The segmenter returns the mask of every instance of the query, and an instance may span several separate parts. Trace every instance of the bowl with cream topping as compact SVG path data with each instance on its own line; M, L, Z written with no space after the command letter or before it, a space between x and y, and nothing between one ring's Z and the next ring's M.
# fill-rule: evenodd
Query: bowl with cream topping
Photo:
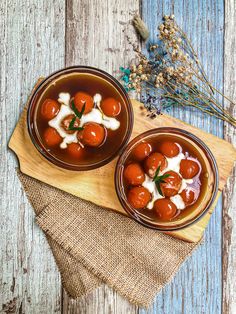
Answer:
M116 157L123 149L130 137L133 125L133 110L128 96L125 90L117 80L106 72L95 68L82 66L75 66L58 71L46 78L37 88L30 99L27 117L28 130L32 141L38 150L44 157L57 166L67 169L77 171L94 169L104 165Z
M195 222L203 216L211 206L216 196L218 189L218 169L214 157L208 147L198 138L194 135L186 131L175 128L164 127L151 130L141 134L132 140L120 156L116 166L115 179L116 192L121 203L126 212L137 221L146 226L162 231L171 231L184 228Z

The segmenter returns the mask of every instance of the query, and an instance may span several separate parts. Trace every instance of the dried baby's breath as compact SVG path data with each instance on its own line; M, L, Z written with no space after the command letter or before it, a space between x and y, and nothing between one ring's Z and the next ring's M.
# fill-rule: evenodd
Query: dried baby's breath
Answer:
M160 113L162 109L166 109L172 106L180 105L183 107L194 107L199 109L203 112L228 122L236 127L236 119L225 110L218 100L218 96L223 96L225 101L233 102L218 90L209 82L199 59L188 37L178 25L175 20L173 15L169 16L166 15L158 28L159 32L157 43L152 43L149 48L149 56L144 55L133 43L131 43L137 55L136 63L131 64L129 68L120 68L123 73L122 79L127 90L135 90L140 93L144 91L143 95L146 106L150 112L150 117ZM138 18L134 20L140 22Z

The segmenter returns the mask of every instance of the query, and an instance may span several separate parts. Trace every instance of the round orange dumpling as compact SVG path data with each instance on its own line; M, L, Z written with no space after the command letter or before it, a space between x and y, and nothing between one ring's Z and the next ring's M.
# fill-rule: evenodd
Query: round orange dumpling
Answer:
M80 112L82 111L84 104L85 106L84 114L86 114L90 112L93 108L93 99L88 93L84 92L77 92L74 97L74 102L76 109Z
M61 121L61 126L68 134L72 134L77 130L69 130L69 127L72 120L75 116L74 114L71 114L67 116ZM73 125L73 127L78 128L80 123L80 121L76 116L76 119Z
M167 221L171 220L176 214L177 212L177 208L175 204L168 199L166 198L162 198L164 199L159 199L154 202L154 210L155 210L157 215L160 220Z
M168 175L168 177L163 180L166 181L160 184L161 190L164 196L169 197L176 195L180 189L180 188L182 184L182 180L178 173L175 172L171 170L164 173L163 175Z
M129 185L133 185L133 186L137 185L141 185L144 181L145 179L145 175L143 170L139 164L137 163L130 163L124 170L124 177L126 181Z
M154 177L156 172L159 166L161 171L165 169L167 166L167 161L165 157L160 153L154 152L156 153L152 153L145 161L144 165L145 171L150 177Z
M150 155L152 151L152 147L149 143L145 142L140 142L133 150L133 155L136 160L141 161L143 160Z
M85 145L89 146L96 147L100 146L104 141L106 136L106 132L103 126L97 123L91 122L92 123L87 123L83 126L83 130L79 131L77 136L78 136L79 141L80 141Z
M133 208L137 209L141 209L145 208L151 199L151 195L149 191L145 188L141 186L142 187L133 187L133 188L129 190L127 198L129 203Z
M46 120L50 120L54 118L58 113L60 109L60 106L58 102L54 100L50 99L46 99L43 103L41 107L41 108L40 112L42 117Z
M48 127L45 131L43 135L44 139L46 144L51 147L51 146L55 146L61 143L62 139L62 138L56 130L57 129L51 128L53 127Z
M171 141L164 141L166 142L162 142L159 148L160 152L167 157L170 158L174 157L178 155L180 151L179 147L175 142Z
M106 116L113 117L118 116L121 110L121 105L119 101L114 98L110 97L108 98L107 98L101 102L101 108L103 112Z
M180 194L186 206L192 205L196 200L197 198L197 193L195 192L191 189L184 189Z
M197 162L190 159L182 159L180 163L180 173L184 179L190 179L196 176L199 172L200 168Z
M67 151L70 156L75 158L77 159L78 157L78 159L82 157L84 153L84 148L83 148L77 143L72 143L67 145Z

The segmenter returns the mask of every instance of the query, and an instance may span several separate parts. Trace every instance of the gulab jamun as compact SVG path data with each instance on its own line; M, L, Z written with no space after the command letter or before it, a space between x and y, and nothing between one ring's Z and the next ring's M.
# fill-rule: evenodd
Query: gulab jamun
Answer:
M174 157L178 155L180 151L179 147L175 142L171 141L166 141L161 143L159 149L162 154L169 158L170 158Z
M164 183L160 183L161 190L164 196L166 197L170 197L176 195L180 189L182 182L182 180L178 173L175 173L177 172L171 170L164 173L163 175L169 175L168 177L163 180L165 181Z
M79 131L77 137L78 135L78 140L82 142L85 145L95 147L100 146L104 141L106 134L106 132L103 126L97 123L96 123L90 122L92 123L87 123L83 126L83 130Z
M70 156L75 158L78 159L76 158L81 158L83 156L84 152L84 148L83 148L77 143L71 143L67 145L67 151Z
M157 169L159 166L162 172L167 166L167 161L165 157L160 153L154 152L156 153L153 153L145 160L144 165L145 172L151 177L154 177Z
M93 108L94 104L93 103L93 99L88 93L82 92L77 92L74 97L74 102L76 109L80 112L81 112L84 105L85 104L84 114L86 114L90 112Z
M111 98L107 98L102 101L100 106L104 114L109 117L113 117L118 116L121 110L121 105L119 101L114 98L110 97Z
M180 194L180 195L182 198L186 206L192 205L195 202L197 194L196 196L196 193L191 189L184 189Z
M180 163L180 173L184 179L191 179L196 176L199 172L200 169L198 163L190 159L182 159Z
M146 188L142 187L134 187L129 190L127 198L129 203L133 208L137 209L141 209L145 208L151 199L151 195L149 191Z
M51 128L53 127L49 127L45 130L44 134L44 138L45 142L48 146L55 146L61 143L62 139L62 138L56 130L57 129Z
M164 221L168 221L172 219L176 214L177 212L177 208L175 204L173 202L166 198L162 198L164 199L159 199L154 202L154 209L159 219Z
M68 134L72 134L76 131L74 130L69 130L69 126L72 120L75 116L76 115L71 114L67 116L61 121L61 126ZM76 117L76 119L73 126L77 128L79 127L80 122L79 118Z
M143 183L145 179L145 175L143 170L139 164L137 163L130 163L124 170L124 177L127 183L134 186L139 185L140 185Z
M41 107L41 116L46 120L50 120L54 118L58 113L60 109L60 106L58 102L54 100L50 99L46 99L43 103Z
M145 142L143 142L139 144L133 149L133 154L134 158L138 161L142 161L143 160L150 155L152 151L152 147L149 143Z

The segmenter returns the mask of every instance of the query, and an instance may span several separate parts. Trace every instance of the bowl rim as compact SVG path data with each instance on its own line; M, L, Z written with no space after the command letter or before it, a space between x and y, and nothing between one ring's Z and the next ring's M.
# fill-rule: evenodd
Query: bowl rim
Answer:
M63 169L75 171L86 171L91 170L102 167L110 162L122 153L126 146L129 140L132 133L134 121L134 116L132 104L128 94L125 89L119 81L113 76L105 71L95 67L82 65L73 65L75 66L65 67L53 72L42 80L34 90L28 101L27 116L26 123L27 121L27 129L31 139L31 141L41 155L47 160L55 166L57 166ZM101 74L103 79L108 79L109 83L120 93L126 103L128 115L127 124L127 130L123 140L119 149L115 152L110 155L106 158L99 162L95 162L90 165L78 165L68 164L58 159L53 157L51 154L47 154L42 146L38 144L35 138L36 136L31 125L33 123L31 120L31 113L35 98L45 84L50 83L50 80L52 80L58 76L65 74L65 75L77 70L81 72L91 71L92 74L96 75L96 73Z
M194 224L200 220L208 211L214 202L216 198L218 192L219 182L219 175L218 166L215 158L213 154L207 145L199 138L195 135L188 131L173 127L160 127L158 128L151 129L140 134L131 140L120 155L117 161L115 171L114 177L116 193L121 204L123 208L129 216L142 225L149 228L159 231L164 232L168 232L181 230L186 228ZM201 213L197 216L191 220L180 226L174 226L165 228L152 225L147 223L140 218L139 215L132 211L128 210L128 207L126 206L126 202L121 195L120 190L119 174L120 174L122 164L121 163L125 153L136 143L140 140L145 140L146 136L153 135L156 133L166 133L169 131L173 134L177 133L189 138L202 149L212 168L213 173L214 177L214 186L211 197L207 205Z

